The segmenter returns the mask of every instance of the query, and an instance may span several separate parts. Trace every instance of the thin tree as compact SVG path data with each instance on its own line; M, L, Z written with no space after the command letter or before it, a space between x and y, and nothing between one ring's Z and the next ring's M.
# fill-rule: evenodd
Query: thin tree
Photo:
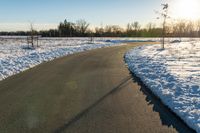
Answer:
M162 42L162 49L165 49L165 44L166 30L166 22L167 18L169 18L168 14L169 4L168 3L164 4L161 4L162 8L161 14L160 12L155 12L159 14L160 14L163 19L162 28L162 39L163 37ZM159 17L158 18L159 20Z
M135 35L136 37L138 35L138 31L139 31L141 26L140 26L139 22L135 21L136 22L132 23L132 27L133 27Z
M30 43L33 49L34 46L34 39L35 31L33 25L32 21L31 23L30 21L30 27L29 36L27 38L27 42L29 45Z
M168 9L169 5L167 4L162 4L163 8L163 14L162 12L163 20L163 30L162 37L163 35L162 49L166 48L165 47L165 43L166 29L166 20L168 16Z
M29 33L30 31L29 36L27 39L29 45L30 42L33 49L34 47L34 41L37 41L37 48L38 46L38 41L39 35L38 37L37 32L34 28L34 26L32 22L30 22L30 29Z

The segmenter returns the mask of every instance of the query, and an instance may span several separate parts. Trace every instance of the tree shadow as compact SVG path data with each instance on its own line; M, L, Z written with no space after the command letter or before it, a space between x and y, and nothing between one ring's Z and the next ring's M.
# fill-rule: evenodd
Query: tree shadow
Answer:
M158 112L162 123L162 125L175 128L178 132L183 133L194 133L195 131L187 126L181 119L166 106L161 102L161 100L154 95L141 81L141 80L131 73L130 76L129 76L125 78L115 87L110 91L96 101L91 105L85 109L81 111L75 116L72 118L66 123L54 131L54 133L60 133L66 131L70 125L71 125L77 121L86 114L93 108L97 106L100 103L106 98L115 93L121 89L129 82L127 81L133 80L133 82L138 84L141 87L140 90L146 97L146 101L147 101L149 105L153 105L153 111Z
M195 131L188 126L187 125L183 120L174 113L166 106L165 106L157 96L153 94L151 90L146 87L143 83L135 74L131 73L132 77L134 83L136 83L141 87L140 90L146 97L146 101L147 101L149 105L153 105L153 111L158 112L160 117L160 119L162 123L162 125L175 128L178 132L183 133L195 133Z
M85 109L81 111L75 116L72 118L66 123L54 131L54 133L61 133L67 129L67 128L78 120L83 116L88 113L91 109L95 107L100 103L106 98L114 93L115 93L121 89L123 88L123 86L127 84L129 80L130 81L132 79L131 75L125 78L115 87L110 91L103 96L101 97L91 105Z

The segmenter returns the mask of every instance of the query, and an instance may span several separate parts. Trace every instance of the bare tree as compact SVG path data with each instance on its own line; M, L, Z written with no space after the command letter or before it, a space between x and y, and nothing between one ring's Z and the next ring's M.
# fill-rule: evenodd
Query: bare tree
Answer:
M139 23L139 22L136 21L132 23L128 23L126 29L126 31L129 37L130 36L133 34L135 36L139 35L138 34L138 30L139 31L141 27Z
M82 37L86 32L89 26L89 22L88 24L85 20L81 19L76 22L76 26L77 30L81 33Z
M139 31L141 26L140 26L139 22L135 21L136 22L132 23L132 27L133 27L135 35L136 37L138 35L138 31Z
M127 33L131 32L132 30L132 26L129 22L127 25L127 30L126 28Z
M132 26L136 32L137 31L140 30L140 26L141 27L139 23L140 22L135 21L132 25Z
M117 25L114 25L110 28L112 28L112 32L114 32L114 34L119 34L123 32L123 28L121 28L121 27Z
M186 27L186 32L187 36L191 36L190 37L194 36L194 28L195 30L194 23L192 21L188 21Z
M200 37L200 21L199 19L196 23L196 26L197 36Z
M155 29L156 25L155 24L150 22L150 23L147 24L146 28L149 33L152 33L152 30Z
M162 4L163 8L162 17L163 15L163 30L162 37L163 35L163 40L162 45L163 43L162 48L162 49L166 48L164 46L165 42L166 30L166 20L168 16L168 9L169 5L167 4Z
M123 28L119 27L121 26L115 25L107 25L106 27L105 25L105 30L104 30L107 35L107 36L111 36L115 35L116 36L120 36L123 32L124 31Z
M98 36L102 36L104 33L104 28L102 27L100 28L96 27L95 30L95 34L100 35Z
M37 44L38 47L38 39L37 32L34 28L34 26L32 22L30 24L30 32L29 30L30 34L28 38L27 36L27 42L29 45L30 43L33 49L34 47L34 41L36 38Z
M176 25L177 29L177 34L179 37L180 39L183 35L184 37L184 35L186 32L186 24L184 20L180 20Z
M30 22L30 35L27 39L27 43L30 44L31 44L32 48L34 47L34 36L35 32L34 27L32 22Z
M166 30L166 22L167 18L169 18L168 14L169 4L167 3L165 4L161 4L162 8L162 11L160 12L155 12L158 13L160 16L161 14L162 20L163 18L162 29L162 39L163 37L162 44L162 49L166 48L163 46L165 46L165 42ZM159 17L158 18L159 20Z
M133 30L132 25L131 23L128 23L126 29L126 33L128 37L131 37L132 35Z

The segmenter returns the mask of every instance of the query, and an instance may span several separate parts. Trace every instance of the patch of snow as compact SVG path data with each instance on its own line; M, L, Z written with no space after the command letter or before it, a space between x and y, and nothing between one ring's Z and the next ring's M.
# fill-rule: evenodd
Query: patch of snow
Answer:
M130 42L141 42L148 41L151 39L137 38L132 39L130 38L95 38L94 42L92 43L90 42L90 38L41 38L39 41L39 47L35 48L31 48L27 46L26 36L16 37L18 36L0 36L0 81L8 77L26 70L44 62L53 60L53 59L72 54L85 51L99 48L115 46L123 45L123 43ZM157 39L153 38L152 37L151 41ZM109 40L111 41L106 41Z
M185 42L169 43L165 45L165 50L159 50L162 46L157 44L155 45L146 45L138 47L127 52L125 56L125 60L129 68L136 76L140 78L143 83L157 96L161 99L162 102L166 105L174 112L192 128L200 133L200 41L186 41Z

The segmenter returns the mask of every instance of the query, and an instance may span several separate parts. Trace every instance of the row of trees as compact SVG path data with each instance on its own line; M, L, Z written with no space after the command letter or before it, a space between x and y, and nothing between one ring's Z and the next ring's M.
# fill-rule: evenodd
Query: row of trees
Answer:
M92 29L89 28L89 23L84 20L79 20L76 22L70 22L66 20L64 20L64 21L60 23L57 29L52 29L45 31L35 31L34 30L35 34L40 35L44 37L92 37L90 36L99 37L161 37L163 33L163 28L158 28L161 27L153 23L150 23L145 26L143 26L138 22L137 21L130 23L128 23L126 28L123 28L117 25L108 25L103 27L103 26ZM193 21L180 20L176 21L172 21L172 22L168 21L165 27L166 36L169 37L200 37L200 21ZM22 35L24 36L29 35L33 32L17 31L19 32L0 32L0 35Z
M189 21L179 20L175 22L171 22L167 25L166 26L166 32L167 36L178 37L200 37L200 21L196 21L196 22L193 21Z
M71 22L69 22L66 20L63 21L65 22L61 22L58 27L58 32L59 36L64 37L82 36L83 37L87 36L89 31L88 32L89 23L88 23L84 20L79 20L75 23Z

